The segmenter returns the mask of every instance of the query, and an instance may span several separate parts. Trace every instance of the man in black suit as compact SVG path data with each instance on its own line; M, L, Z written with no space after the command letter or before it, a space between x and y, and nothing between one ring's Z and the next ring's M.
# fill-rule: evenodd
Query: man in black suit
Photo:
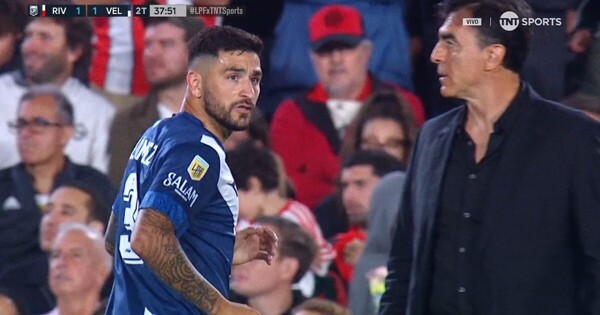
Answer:
M520 18L529 17L531 10L523 0L489 1L462 0L445 3L446 20L439 30L439 40L431 55L431 60L437 64L442 96L463 99L466 104L427 122L419 134L409 168L391 253L386 289L381 301L380 315L461 314L514 315L600 314L600 124L559 104L542 99L518 74L527 54L530 29L522 24L512 31L504 30L497 21L504 12L512 11ZM463 18L482 18L482 26L463 26Z

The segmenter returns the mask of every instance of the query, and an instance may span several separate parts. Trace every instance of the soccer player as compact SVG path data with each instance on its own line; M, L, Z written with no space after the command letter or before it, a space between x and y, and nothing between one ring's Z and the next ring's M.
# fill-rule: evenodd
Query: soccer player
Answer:
M167 314L259 314L245 305L228 302L227 296L231 266L255 259L262 259L270 264L276 249L276 236L270 229L257 227L244 230L236 235L235 230L238 214L238 199L236 186L226 162L222 143L234 130L242 130L248 126L260 92L261 70L259 56L263 45L258 37L233 27L213 27L200 31L188 42L189 54L186 92L180 112L172 117L160 121L146 131L130 155L121 186L120 193L115 202L106 236L107 250L115 255L115 282L106 314L130 315Z

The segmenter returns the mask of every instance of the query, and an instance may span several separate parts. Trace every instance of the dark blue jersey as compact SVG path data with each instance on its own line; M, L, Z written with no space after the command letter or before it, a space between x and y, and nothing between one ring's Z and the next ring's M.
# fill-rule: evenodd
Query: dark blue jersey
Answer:
M181 113L173 117L162 120L147 130L137 144L130 156L118 196L113 206L113 212L117 219L115 255L115 281L108 308L107 314L122 315L204 314L173 289L160 280L131 249L130 243L132 231L140 209L154 209L167 215L173 223L176 234L186 255L199 272L223 295L227 297L235 237L235 227L238 215L238 201L237 192L231 172L225 162L225 152L219 140L204 128L198 119L187 113Z

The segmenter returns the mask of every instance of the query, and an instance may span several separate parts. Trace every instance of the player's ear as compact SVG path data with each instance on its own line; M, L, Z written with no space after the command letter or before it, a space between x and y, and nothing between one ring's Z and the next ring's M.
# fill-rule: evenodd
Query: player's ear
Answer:
M487 47L486 52L486 70L491 70L496 68L502 65L504 58L506 54L506 49L504 45L496 44Z
M202 87L202 77L200 73L193 70L189 70L186 79L188 87L188 91L196 98L201 98L203 94Z

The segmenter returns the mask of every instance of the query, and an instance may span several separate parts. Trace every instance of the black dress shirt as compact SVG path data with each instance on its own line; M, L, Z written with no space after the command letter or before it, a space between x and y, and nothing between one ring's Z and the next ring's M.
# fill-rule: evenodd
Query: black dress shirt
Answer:
M520 112L518 100L511 104L494 126L494 131L490 136L486 153L479 162L475 162L475 145L464 129L464 124L456 129L443 182L439 207L434 227L433 242L434 249L431 291L431 297L429 301L429 315L453 314L485 314L484 308L489 304L486 297L485 272L482 268L480 241L482 223L485 215L483 210L488 200L489 183L490 183L503 151L503 144Z

